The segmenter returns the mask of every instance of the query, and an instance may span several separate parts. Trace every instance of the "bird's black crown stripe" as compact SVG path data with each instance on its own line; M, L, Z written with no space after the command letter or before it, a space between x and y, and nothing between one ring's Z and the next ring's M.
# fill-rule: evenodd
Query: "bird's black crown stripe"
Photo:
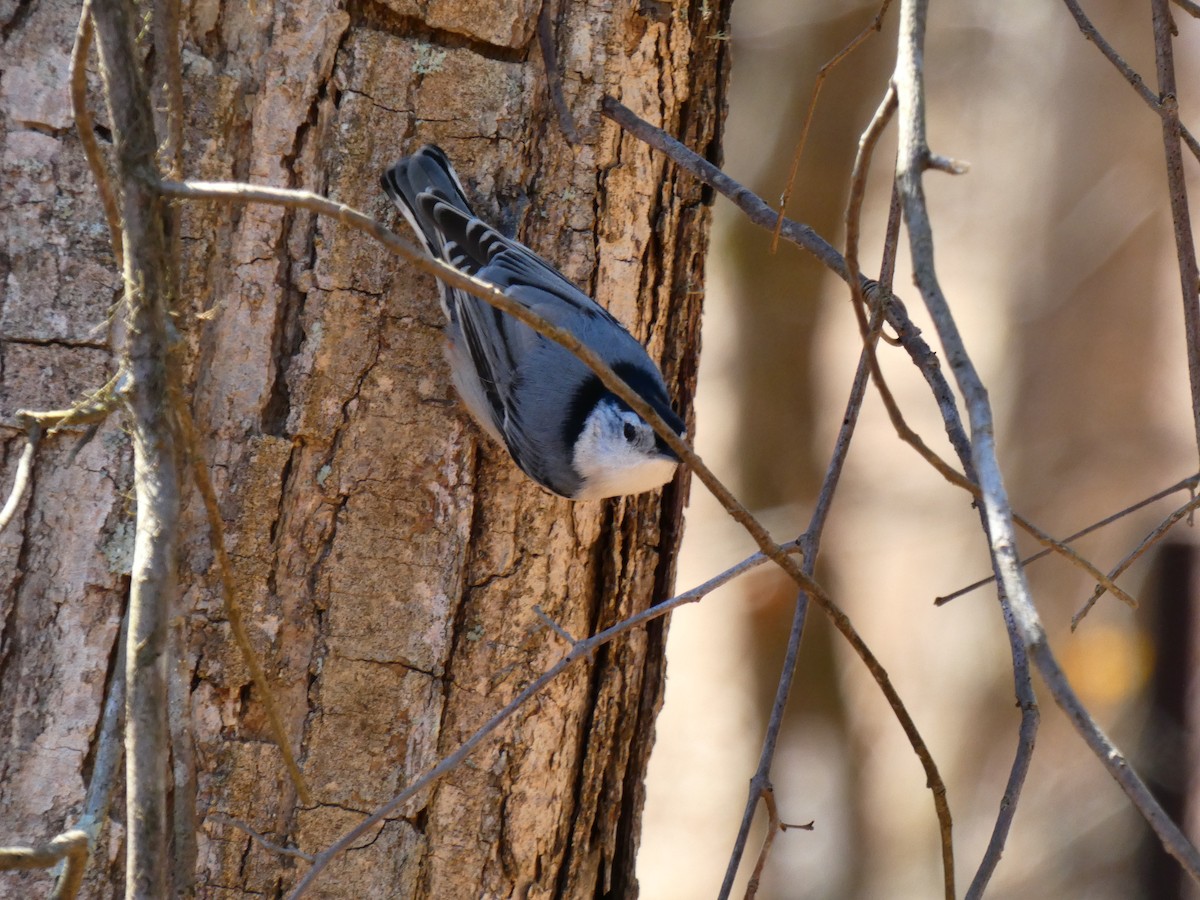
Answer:
M634 363L619 362L612 369L641 397L652 406L676 434L683 434L685 427L681 418L675 413L663 388L656 378ZM576 390L564 418L562 435L565 447L572 448L579 437L586 421L598 402L606 396L612 396L628 410L629 406L611 393L594 373L590 373ZM661 438L656 435L656 445L660 452L670 456L676 456Z

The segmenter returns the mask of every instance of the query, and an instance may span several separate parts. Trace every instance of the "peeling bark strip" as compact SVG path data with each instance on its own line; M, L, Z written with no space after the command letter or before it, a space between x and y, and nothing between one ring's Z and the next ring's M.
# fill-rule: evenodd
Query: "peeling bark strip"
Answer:
M232 641L210 568L202 505L192 496L182 510L180 600L184 629L182 701L189 704L199 811L195 850L175 844L163 856L195 871L196 893L284 893L299 881L312 854L452 749L561 655L561 646L532 611L536 603L572 634L588 635L670 593L684 489L621 503L572 505L540 493L462 416L445 372L436 286L356 234L301 210L180 204L180 282L188 288L173 310L199 440L217 495L248 631L279 698L316 801L300 808L283 771L259 697ZM600 97L608 92L715 161L724 102L726 3L680 7L562 1L547 9L565 103L584 137L572 147L560 133L537 42L538 0L485 5L457 2L237 3L214 0L183 5L184 176L314 190L393 221L376 181L383 166L428 140L450 151L479 209L557 264L648 342L684 408L694 387L702 268L709 218L705 190L597 116ZM644 770L661 695L663 626L625 638L553 685L448 779L391 816L369 842L333 862L319 889L329 896L633 896ZM115 597L127 568L125 443L107 426L68 469L54 440L45 440L25 506L0 538L0 550L17 560L0 596L0 678L39 686L0 713L0 816L25 835L56 833L76 812L91 773L88 750L119 616ZM63 59L61 84L46 76L36 96L3 95L0 142L30 164L2 172L0 231L14 250L0 322L17 347L5 363L0 408L63 406L107 378L102 322L115 289L101 210L70 124L64 77L78 8L37 3L5 34L6 86L32 84L37 60ZM137 181L121 176L133 311L163 323L162 212ZM120 166L152 165L155 142L129 137L147 113L128 104L97 110L95 72L88 81L99 141L116 138ZM147 365L128 377L130 411L153 425L153 363L166 361L163 332L135 318L124 347ZM121 854L99 853L83 894L103 895L123 879ZM161 678L163 648L143 615L129 653ZM130 814L131 835L112 822L99 847L146 846L146 820ZM154 452L167 461L175 449L134 428L139 479ZM124 55L96 28L105 62L140 63L123 23ZM132 865L128 876L149 896L164 875ZM138 546L137 565L165 577L164 561ZM172 791L187 790L188 754L177 755ZM138 505L157 487L173 498L176 486L140 483ZM54 641L40 637L55 619L72 627ZM79 561L80 573L44 565L45 560ZM161 755L131 771L167 771ZM171 44L157 20L143 34ZM21 886L42 891L46 876L30 875ZM45 699L69 690L63 709ZM32 132L10 123L51 123ZM151 583L135 577L135 600Z
M127 339L120 365L129 386L124 390L134 448L137 527L133 558L126 680L126 804L128 828L125 897L157 899L167 894L169 856L167 850L167 621L175 601L177 536L180 504L176 442L167 401L169 263L165 241L163 205L151 185L158 179L155 164L156 141L149 95L137 63L132 10L127 0L97 0L93 8L108 108L116 149L116 175L121 197Z

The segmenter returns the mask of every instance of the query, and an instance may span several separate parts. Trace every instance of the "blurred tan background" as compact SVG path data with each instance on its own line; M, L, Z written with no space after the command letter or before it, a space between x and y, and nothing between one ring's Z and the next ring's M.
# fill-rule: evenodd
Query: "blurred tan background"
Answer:
M1183 322L1158 120L1077 29L1061 2L1021 0L1010 3L932 4L926 57L930 140L934 152L970 162L969 175L926 175L941 280L992 397L1002 464L1015 508L1060 538L1197 470L1187 384ZM983 589L935 609L933 599L990 573L977 518L963 493L947 485L896 438L876 396L869 394L825 537L818 574L884 663L940 765L954 816L958 892L966 891L989 837L1016 745L1017 726L1008 643L992 588ZM791 245L770 256L768 237L720 199L708 278L696 439L701 453L785 540L804 530L840 422L860 344L844 286ZM816 826L779 836L759 896L766 898L926 898L942 894L935 815L917 759L864 667L814 610L809 619L789 714L773 774L782 819ZM765 568L673 617L665 708L659 722L639 868L645 898L714 898L734 839L776 682L795 595L787 580ZM1157 552L1120 579L1143 604L1133 612L1107 596L1074 635L1069 618L1092 591L1090 580L1054 557L1035 564L1028 574L1053 647L1100 724L1155 784L1186 795L1191 777L1180 743L1185 728L1151 702L1155 690L1186 706L1187 668L1172 668L1181 651L1160 640L1187 634L1191 590L1167 584L1162 553ZM1141 821L1035 678L1043 715L1034 760L990 898L1121 898L1178 896L1173 865L1145 850ZM736 0L731 38L734 58L724 169L771 201L780 195L818 68L874 17L874 4ZM832 73L825 84L789 213L842 247L845 194L858 137L879 100L894 60L898 3L878 33ZM753 547L694 481L678 587L689 588L748 554ZM1101 31L1152 86L1155 72L1148 3L1094 0L1085 5ZM911 425L948 458L953 458L926 385L900 350L882 347L885 370ZM1180 492L1076 544L1100 568L1109 568L1187 496ZM877 272L895 145L894 124L878 151L864 219L863 267ZM1200 23L1177 10L1176 56L1183 120L1199 128ZM927 322L902 249L895 285L917 322ZM1187 566L1194 531L1178 527L1175 563ZM759 821L735 895L739 897L762 835ZM1195 158L1184 163L1193 195L1200 189Z

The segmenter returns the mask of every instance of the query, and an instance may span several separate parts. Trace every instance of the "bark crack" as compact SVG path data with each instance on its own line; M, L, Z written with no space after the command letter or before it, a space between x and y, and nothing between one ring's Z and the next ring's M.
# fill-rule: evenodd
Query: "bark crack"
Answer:
M415 39L435 46L458 50L463 49L488 60L510 63L518 63L526 61L532 38L522 46L514 47L496 44L471 35L429 25L419 16L398 13L377 0L349 0L346 7L350 17L352 28L375 30L401 39Z

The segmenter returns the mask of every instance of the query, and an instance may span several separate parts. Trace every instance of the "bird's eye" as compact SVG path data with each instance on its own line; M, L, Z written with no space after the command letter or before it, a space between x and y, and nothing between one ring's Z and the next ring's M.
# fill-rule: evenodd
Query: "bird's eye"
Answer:
M625 422L623 430L625 441L633 443L637 435L637 430L631 423Z

